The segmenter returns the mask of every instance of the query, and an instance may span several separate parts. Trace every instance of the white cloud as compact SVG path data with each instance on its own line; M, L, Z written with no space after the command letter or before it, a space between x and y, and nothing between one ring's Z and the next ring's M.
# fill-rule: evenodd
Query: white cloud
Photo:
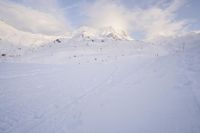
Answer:
M102 0L103 1L96 1L95 3L91 4L89 4L85 7L86 11L85 10L86 15L88 18L87 23L95 27L107 27L111 26L116 29L122 29L128 31L129 27L129 19L127 16L127 11L123 6L117 5L119 4L115 2Z
M84 15L81 13L81 16L87 16L84 19L86 24L97 28L111 26L116 29L123 30L129 33L142 33L145 37L145 39L153 39L159 36L171 36L182 33L186 27L186 21L181 20L177 20L176 16L177 14L177 10L181 8L185 3L186 0L152 0L148 1L149 5L145 7L147 8L136 6L137 2L132 8L124 6L123 0L94 0L96 1L82 2L78 1L75 5L80 2L82 4L78 4L80 7L80 12L82 11ZM68 20L66 20L66 10L61 8L57 0L19 0L24 5L13 3L6 0L0 2L0 19L11 25L16 28L24 31L28 31L32 33L53 34L62 34L69 31L70 24ZM81 22L81 21L78 17L76 20ZM75 14L68 14L72 16ZM145 0L140 0L145 2Z
M16 28L21 30L26 31L33 33L50 34L62 34L69 31L69 24L62 13L55 12L51 11L45 12L45 10L35 9L27 6L19 5L19 4L7 1L0 1L0 19L11 25ZM50 0L48 6L50 7L47 9L55 9L56 7L55 0ZM42 6L44 3L45 5L45 0L37 0L34 2ZM43 4L41 3L44 2ZM40 8L43 9L45 8Z
M104 1L96 1L93 3L88 4L85 10L86 16L89 18L86 24L98 27L111 26L115 28L122 29L128 32L141 32L145 35L145 39L150 40L155 38L159 36L172 36L180 33L184 31L186 24L186 22L181 20L177 20L176 17L176 13L179 8L184 5L184 0L173 0L170 2L162 1L164 2L159 2L159 4L155 4L155 6L149 6L151 7L145 9L143 8L139 8L139 7L132 9L124 7L120 2L112 1L111 0L107 1L103 0ZM165 4L164 8L163 4Z
M168 11L171 12L175 12L180 8L185 5L186 1L187 0L172 0L168 7L167 8Z
M131 21L133 25L132 27L132 31L139 32L143 32L145 35L147 40L148 39L153 39L159 36L172 36L183 32L185 27L185 21L177 21L175 18L173 13L167 10L154 7L156 8L145 9L147 10L138 9L133 11L131 15L132 15L132 19Z

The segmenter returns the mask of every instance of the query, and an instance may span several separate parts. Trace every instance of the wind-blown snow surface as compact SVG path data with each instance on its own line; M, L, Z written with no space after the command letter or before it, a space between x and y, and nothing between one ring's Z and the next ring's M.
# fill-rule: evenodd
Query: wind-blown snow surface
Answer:
M200 133L200 46L200 41L197 39L189 42L183 39L179 39L183 42L174 41L155 45L138 42L118 42L112 43L107 40L105 42L77 41L61 40L63 43L50 44L27 52L18 57L10 59L1 56L0 71L0 132L3 133Z

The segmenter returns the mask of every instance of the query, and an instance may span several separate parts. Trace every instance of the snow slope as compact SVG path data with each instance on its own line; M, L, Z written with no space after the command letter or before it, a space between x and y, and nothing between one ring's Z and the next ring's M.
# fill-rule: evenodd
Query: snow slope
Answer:
M7 45L5 48L4 46L0 49L0 53L4 53L7 55L4 57L0 56L0 62L22 62L22 63L26 62L30 63L61 64L69 62L70 60L72 61L79 62L83 60L86 62L90 62L94 60L95 60L99 62L106 62L114 59L114 60L125 56L129 56L133 55L140 56L146 55L153 56L158 56L158 55L162 56L167 54L165 49L159 46L156 46L151 44L138 41L122 41L108 40L104 40L103 42L100 40L77 40L73 38L74 39L59 39L59 42L55 41L52 42L41 46L35 47L14 47Z
M53 42L59 38L69 38L69 36L68 35L62 36L54 36L38 34L34 34L27 32L22 31L15 28L1 20L0 21L0 56L3 54L7 55L5 56L7 57L2 58L0 57L0 61L3 59L3 60L13 58L22 56L30 53L39 47L40 47L43 45Z
M55 42L49 43L23 55L9 60L5 57L1 57L0 70L0 133L85 133L182 133L200 133L200 66L200 41L198 41L198 35L195 34L194 38L189 41L184 37L181 42L164 40L156 44L134 41L119 41L107 40L103 42L87 40L73 40L60 39L61 43Z
M53 64L61 64L70 62L81 63L91 63L95 61L95 62L104 63L108 62L122 58L126 56L158 56L163 56L167 54L165 50L161 47L152 45L146 43L134 41L128 42L130 41L119 41L107 40L103 42L95 41L87 41L67 40L63 40L61 41L63 42L54 44L56 43L49 44L39 48L33 52L31 54L30 52L24 56L21 57L16 59L15 61L20 62L38 63Z

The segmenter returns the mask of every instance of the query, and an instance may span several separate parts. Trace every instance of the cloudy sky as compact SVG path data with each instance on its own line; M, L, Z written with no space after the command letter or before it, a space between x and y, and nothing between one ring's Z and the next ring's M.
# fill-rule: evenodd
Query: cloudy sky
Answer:
M154 38L158 36L170 36L189 31L200 30L200 0L0 0L0 19L5 22L14 27L20 30L26 31L34 33L49 34L61 34L72 31L77 28L83 25L90 26L97 28L111 26L116 29L124 30L137 39L150 39Z

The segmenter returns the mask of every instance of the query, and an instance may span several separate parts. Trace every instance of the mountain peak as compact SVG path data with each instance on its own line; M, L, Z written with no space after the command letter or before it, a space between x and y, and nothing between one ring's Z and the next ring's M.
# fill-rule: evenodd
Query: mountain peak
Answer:
M81 27L73 33L73 38L86 39L86 40L91 39L95 40L95 39L99 40L97 39L102 39L119 40L133 40L128 34L126 31L122 30L116 29L110 26L106 27L99 28L95 28L84 26L82 27Z
M104 27L100 29L101 33L102 36L108 38L110 38L116 40L133 40L128 34L125 30L118 29L111 27L113 26L107 26L109 27Z

